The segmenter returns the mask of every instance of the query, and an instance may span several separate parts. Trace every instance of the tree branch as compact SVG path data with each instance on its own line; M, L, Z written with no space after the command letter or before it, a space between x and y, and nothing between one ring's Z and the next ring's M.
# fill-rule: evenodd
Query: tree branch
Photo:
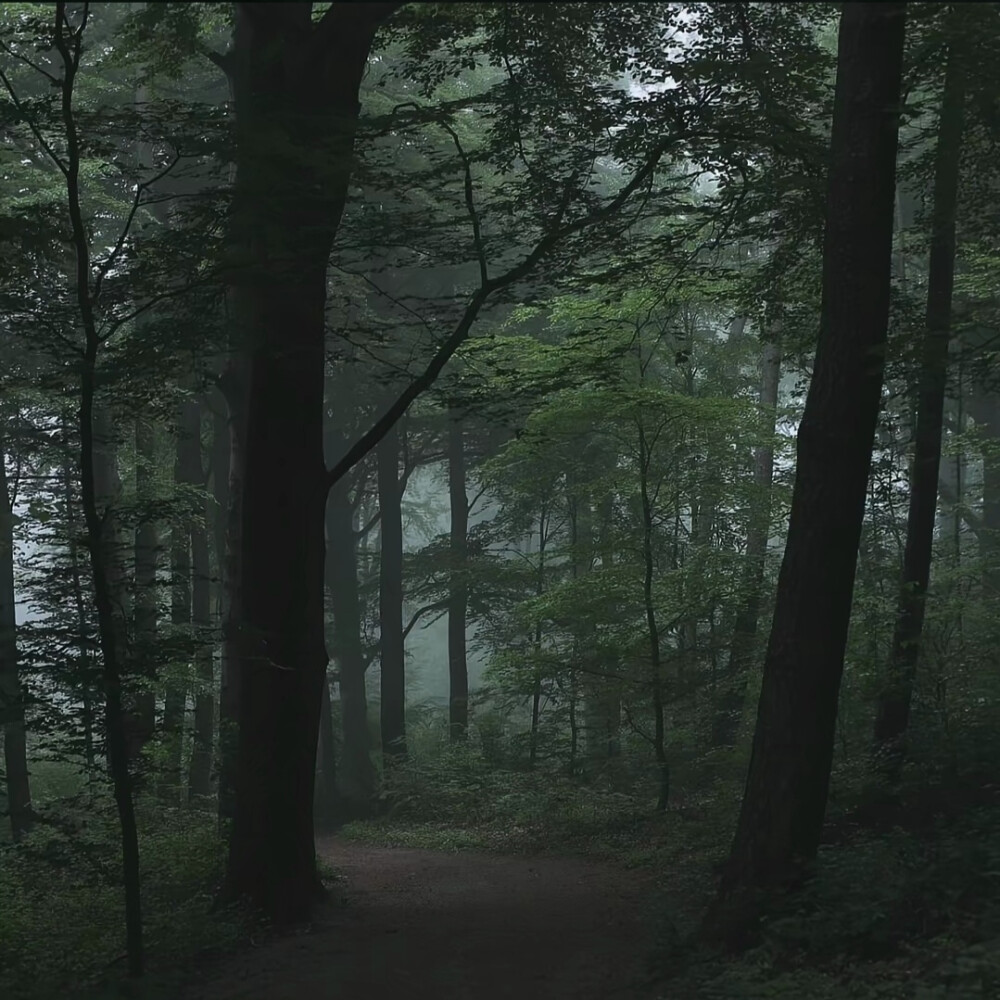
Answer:
M448 601L443 599L421 607L415 611L411 617L409 622L403 631L403 636L404 640L423 616L433 611L442 611L447 609L448 605Z
M327 488L331 487L365 455L377 445L420 394L433 384L447 363L466 339L482 307L493 293L526 277L563 240L602 222L620 210L637 190L649 180L667 149L677 141L676 137L658 143L643 165L617 195L601 208L568 224L561 224L572 196L572 184L568 185L565 195L548 232L522 262L501 275L486 282L474 293L454 330L441 346L424 371L413 380L369 431L364 434L327 473Z
M97 268L97 273L94 283L92 297L95 302L99 298L103 281L115 263L123 249L138 210L142 204L141 200L143 193L170 173L179 161L181 157L179 152L161 171L137 185L132 204L115 245L107 257Z

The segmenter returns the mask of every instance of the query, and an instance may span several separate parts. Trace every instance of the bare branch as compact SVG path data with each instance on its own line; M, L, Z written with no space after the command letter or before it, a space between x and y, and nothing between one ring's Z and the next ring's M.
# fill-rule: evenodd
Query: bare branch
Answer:
M475 206L473 185L471 169L471 162L461 143L457 134L448 122L442 122L441 126L451 137L463 166L464 176L464 193L466 206L470 219L473 231L473 241L479 268L481 285L486 286L489 281L488 269L485 249L482 238L480 218Z
M421 607L415 611L403 631L403 636L404 640L423 616L432 612L446 610L448 606L448 601L443 599ZM428 625L434 623L429 621Z
M46 154L63 175L65 178L68 174L68 168L47 141L34 121L26 112L22 103L5 72L0 68L0 79L14 104L15 108L22 116L37 141ZM63 81L59 80L59 85L64 86Z
M103 280L115 263L122 251L136 215L142 204L142 195L147 189L167 176L181 159L179 152L166 167L154 176L137 185L132 204L115 245L107 257L97 268L97 274L94 282L92 298L96 302L100 295Z

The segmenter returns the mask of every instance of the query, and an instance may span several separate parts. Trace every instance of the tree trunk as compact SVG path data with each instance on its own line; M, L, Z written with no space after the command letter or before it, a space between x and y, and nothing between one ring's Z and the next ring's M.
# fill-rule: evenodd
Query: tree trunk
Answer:
M322 892L315 865L313 798L321 697L327 661L324 639L324 516L327 482L323 453L326 276L328 260L347 196L359 106L358 91L377 26L395 7L390 4L335 5L314 23L311 3L249 4L237 4L233 48L224 60L234 93L237 168L230 219L230 286L234 317L250 359L241 532L242 584L238 612L239 727L236 806L223 900L246 895L274 919L289 920L306 914Z
M188 777L188 791L191 798L207 798L211 793L212 756L214 729L214 672L211 640L211 601L208 533L206 527L208 511L203 501L190 517L191 563L191 620L193 628L195 676L195 701L192 754ZM197 399L188 399L183 406L182 449L184 482L199 490L205 489L205 476L202 463L201 426L202 407Z
M661 650L652 589L654 576L653 532L653 512L648 486L648 474L651 457L642 423L639 422L639 466L644 568L643 587L643 600L647 627L650 661L650 680L654 721L653 749L658 771L658 788L656 808L659 812L665 811L669 801L670 783L670 772L665 743L665 726Z
M399 430L393 427L377 447L380 541L379 585L380 594L381 737L383 757L387 766L395 759L405 755L405 653L403 633L403 598L402 579L403 545L401 504L402 492L399 476Z
M31 829L32 809L27 756L24 702L19 674L15 608L13 499L7 479L5 438L0 424L0 724L4 741L4 760L6 800L13 840L17 841Z
M781 351L777 343L769 339L763 346L759 400L761 415L761 443L755 448L753 480L755 495L751 506L747 538L743 600L737 612L726 671L717 690L710 744L715 748L735 746L744 707L748 672L753 662L763 586L771 515L771 494L773 479L774 457L773 439L776 425L776 410L780 377Z
M448 440L449 486L451 520L450 533L450 552L451 560L448 602L449 712L449 732L451 741L465 740L467 734L468 720L468 678L466 637L468 594L466 574L469 508L467 495L463 432L460 412L455 411L449 415Z
M337 785L335 742L330 697L330 689L328 679L324 677L318 739L318 753L315 808L316 824L319 829L329 831L336 827L342 816Z
M375 787L375 770L371 760L365 675L366 664L361 631L362 618L358 582L357 543L353 523L353 511L345 478L333 485L329 496L326 515L327 533L326 580L330 595L333 618L333 652L339 673L342 746L338 777L342 811L345 818L365 818L370 816Z
M229 508L229 477L232 445L229 428L229 409L225 397L220 390L210 406L212 417L212 440L210 456L210 471L212 495L212 515L209 520L211 528L213 578L216 584L215 613L220 630L224 619L225 597L224 579L227 536L227 516Z
M161 796L178 801L182 789L181 778L183 747L183 728L186 710L189 669L188 645L190 640L191 618L191 602L190 579L191 571L189 518L186 511L175 517L171 530L171 620L177 645L185 650L183 660L173 665L174 674L167 677L162 728L167 758L166 768L161 780ZM184 409L180 407L177 414L177 435L174 471L174 482L179 487L185 485L185 440Z
M129 751L131 765L138 774L142 772L142 753L155 733L155 690L153 686L156 676L158 597L156 580L159 540L156 522L149 516L148 507L155 499L155 433L150 421L139 418L135 422L136 494L138 504L146 506L147 510L140 510L140 521L135 530L134 540L133 642L131 671L134 688L128 722L130 738Z
M874 733L876 757L891 781L899 777L922 633L933 546L950 335L955 252L955 236L965 93L963 54L952 41L948 52L936 150L925 334L919 383L906 538L897 614L887 674L878 701Z
M119 487L110 417L100 406L97 396L100 337L93 293L89 237L81 203L81 145L73 103L75 81L82 53L84 26L72 29L64 2L56 2L52 43L62 62L61 91L61 113L65 142L62 172L65 183L74 267L71 282L83 337L83 350L79 360L80 393L79 430L81 497L92 576L102 663L107 751L122 839L122 868L125 903L126 946L129 975L140 976L144 965L143 951L139 855L123 697L123 678L126 650L125 586L121 567L121 551L113 505Z
M73 482L75 470L69 435L70 416L64 412L61 419L62 447L62 479L64 510L67 527L71 580L76 626L77 670L80 679L86 765L89 791L93 789L93 783L96 777L96 752L94 736L95 722L92 699L97 680L91 660L90 625L84 594L83 569L80 558L77 498L74 493Z
M739 821L721 894L723 900L752 885L773 885L796 873L800 861L815 857L827 799L840 684L869 470L881 395L889 304L893 203L905 13L904 3L847 3L841 16L823 261L821 327L813 375L797 440L797 468L786 547L779 578L776 605L765 662L752 754Z
M535 660L534 677L531 700L531 712L529 738L529 768L534 768L537 758L542 690L541 659L541 648L543 635L541 619L536 622L533 637L533 648ZM540 597L545 591L547 532L548 521L546 507L543 503L539 516L539 537L538 560L535 594Z
M529 736L529 768L533 770L537 761L541 699L542 692L541 669L536 664L531 699L531 710ZM535 633L535 649L539 649L541 638L541 626L537 625Z
M216 516L223 521L224 543L217 551L221 560L220 612L222 627L219 728L219 779L218 802L220 827L227 828L235 818L240 699L239 627L241 611L242 576L242 514L247 436L246 422L247 418L248 366L246 356L237 352L230 361L220 380L220 389L223 393L227 412L226 431L227 452L225 486L218 477L215 486L216 497L225 505L217 508ZM216 540L221 532L216 528Z
M980 555L984 566L983 585L986 600L991 607L995 607L1000 597L1000 394L988 389L976 394L973 416L982 429L983 453L982 515L978 534ZM994 613L991 620L997 620Z

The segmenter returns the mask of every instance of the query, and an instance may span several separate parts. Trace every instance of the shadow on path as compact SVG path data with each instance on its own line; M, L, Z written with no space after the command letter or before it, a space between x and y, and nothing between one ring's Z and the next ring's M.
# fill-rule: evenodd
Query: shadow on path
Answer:
M653 895L651 875L578 860L547 857L516 857L368 847L323 837L317 844L320 855L346 876L340 900L326 907L309 931L291 935L222 962L209 982L187 992L188 1000L477 1000L629 1000L651 995L632 985L646 977L646 963L653 944L650 921L643 919Z

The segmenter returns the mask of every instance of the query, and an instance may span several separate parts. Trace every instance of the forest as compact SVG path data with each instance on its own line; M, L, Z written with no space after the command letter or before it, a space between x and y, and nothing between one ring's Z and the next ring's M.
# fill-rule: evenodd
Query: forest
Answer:
M277 998L959 1000L1000 997L1000 156L1000 3L614 2L582 3L0 3L0 997L222 1000Z

